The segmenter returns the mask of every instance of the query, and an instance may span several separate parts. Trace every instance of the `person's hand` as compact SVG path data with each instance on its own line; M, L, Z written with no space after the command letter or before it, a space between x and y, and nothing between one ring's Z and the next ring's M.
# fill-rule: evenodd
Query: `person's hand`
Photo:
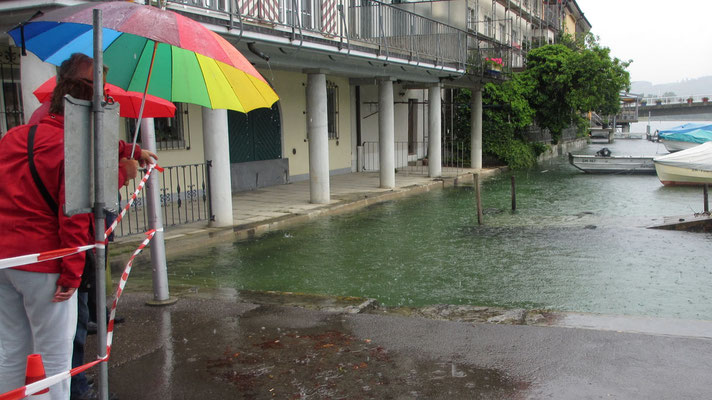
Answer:
M126 173L126 180L123 184L124 186L128 186L129 181L137 177L138 173L138 161L126 158L121 158L119 161L119 167L123 169Z
M156 154L148 150L142 149L140 154L138 160L141 166L142 167L144 167L148 164L154 164L158 157Z
M65 301L70 299L75 292L77 288L68 288L58 285L57 286L57 287L53 297L52 302L60 302Z

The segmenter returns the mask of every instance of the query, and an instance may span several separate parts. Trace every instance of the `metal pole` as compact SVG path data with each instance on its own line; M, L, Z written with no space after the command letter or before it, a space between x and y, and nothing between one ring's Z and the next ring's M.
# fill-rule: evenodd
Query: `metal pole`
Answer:
M97 340L97 354L100 359L106 357L107 332L106 311L106 288L105 265L104 229L105 225L104 214L105 203L104 192L102 151L104 138L102 133L103 123L103 64L102 41L102 10L93 9L93 54L94 58L93 71L94 92L93 97L94 163L94 223L95 243L100 244L96 248L96 296ZM99 363L99 399L108 400L108 362Z
M705 213L709 213L708 191L708 184L704 184L703 190L704 206L704 211Z
M150 246L152 269L153 292L154 296L152 301L147 302L148 305L165 305L174 304L178 298L171 299L169 295L165 246L161 209L160 196L158 178L158 172L154 168L146 184L146 193L149 228L157 230ZM155 129L153 117L140 120L142 143L146 149L155 153L157 149L155 138Z

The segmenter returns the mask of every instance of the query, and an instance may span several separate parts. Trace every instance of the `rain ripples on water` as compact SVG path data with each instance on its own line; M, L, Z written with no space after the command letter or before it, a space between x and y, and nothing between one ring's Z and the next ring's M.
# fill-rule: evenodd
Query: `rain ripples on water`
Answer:
M588 176L568 165L564 156L533 169L514 173L517 184L517 212L510 212L510 172L483 183L483 203L486 210L485 225L478 227L473 188L464 187L433 191L394 202L372 206L352 214L321 218L301 226L252 240L221 245L168 261L171 285L225 287L371 297L389 306L422 306L434 304L462 304L701 319L712 319L712 302L707 292L712 285L712 234L652 230L644 228L666 216L691 214L702 210L701 188L664 188L655 176ZM657 145L643 141L633 144L650 148L629 150L629 142L605 146L620 154L655 154ZM592 145L582 152L593 153L602 146ZM150 276L145 267L138 275Z

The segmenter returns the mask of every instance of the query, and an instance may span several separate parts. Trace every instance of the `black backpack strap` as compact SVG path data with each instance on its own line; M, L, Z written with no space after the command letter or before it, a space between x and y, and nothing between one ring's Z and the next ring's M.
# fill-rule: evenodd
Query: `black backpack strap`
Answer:
M56 202L52 197L43 183L37 171L34 161L34 139L37 125L33 125L28 132L27 147L29 167L34 181L42 196L54 215L58 215L58 206Z

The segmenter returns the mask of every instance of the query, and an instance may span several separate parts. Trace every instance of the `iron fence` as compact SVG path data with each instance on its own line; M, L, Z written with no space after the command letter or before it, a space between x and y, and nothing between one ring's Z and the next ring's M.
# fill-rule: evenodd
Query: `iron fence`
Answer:
M212 216L208 189L209 181L209 162L198 164L191 164L167 167L163 167L164 171L158 175L161 208L164 227L168 228L201 221L209 221ZM127 212L115 231L116 236L122 237L146 232L149 228L146 195L147 190L143 190ZM144 171L126 187L121 190L120 208L124 207L139 183Z
M394 165L396 172L405 174L428 175L428 141L423 142L394 142ZM469 145L461 142L451 142L447 141L442 143L441 152L441 164L443 173L458 173L470 166L470 152ZM359 160L363 171L371 172L380 170L379 147L379 142L363 142L363 160Z

